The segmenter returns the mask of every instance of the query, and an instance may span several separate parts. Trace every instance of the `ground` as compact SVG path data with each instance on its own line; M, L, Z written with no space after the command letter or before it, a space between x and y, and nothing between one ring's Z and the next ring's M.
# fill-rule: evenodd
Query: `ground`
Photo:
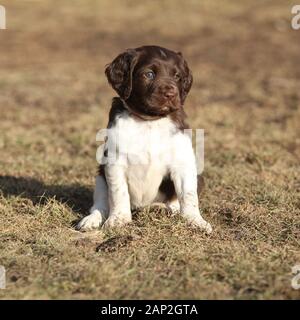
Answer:
M0 298L35 299L104 299L108 298L125 299L171 299L300 299L300 291L291 287L292 267L300 263L300 70L299 66L300 32L291 28L291 8L293 3L289 1L236 0L170 1L121 1L111 0L41 1L1 0L7 11L7 30L0 30L0 248L0 262L7 270L7 288L0 291ZM194 84L185 106L191 127L205 129L205 186L200 205L204 216L214 227L211 236L189 228L179 216L174 216L162 209L147 209L137 213L131 225L120 230L83 233L74 230L74 222L87 213L92 201L92 193L97 164L95 157L98 144L95 137L98 130L106 126L111 99L114 95L105 78L103 70L106 64L125 48L136 47L144 44L157 44L183 52L193 72Z

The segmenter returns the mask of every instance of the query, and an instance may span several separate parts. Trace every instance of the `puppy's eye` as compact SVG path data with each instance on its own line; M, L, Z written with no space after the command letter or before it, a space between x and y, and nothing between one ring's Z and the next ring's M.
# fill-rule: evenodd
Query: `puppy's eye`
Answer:
M181 78L179 73L175 73L174 77L176 81L179 81Z
M155 75L153 71L149 71L145 73L145 77L151 80L153 80L155 77Z

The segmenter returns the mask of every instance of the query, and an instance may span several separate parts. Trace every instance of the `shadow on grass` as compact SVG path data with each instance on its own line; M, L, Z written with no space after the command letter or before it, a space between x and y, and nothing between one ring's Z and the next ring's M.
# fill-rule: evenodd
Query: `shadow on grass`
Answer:
M54 198L61 203L65 203L71 207L76 212L83 216L87 214L92 202L92 190L86 187L77 184L67 185L47 185L36 179L29 177L16 177L7 175L3 176L0 175L0 192L2 192L5 197L14 196L20 196L27 199L30 199L34 205L39 204L45 204L50 198Z

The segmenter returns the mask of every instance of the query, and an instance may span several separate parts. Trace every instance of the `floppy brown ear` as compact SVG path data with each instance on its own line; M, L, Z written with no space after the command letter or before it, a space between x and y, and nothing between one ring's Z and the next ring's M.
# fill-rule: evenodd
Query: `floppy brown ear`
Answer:
M181 52L176 53L181 57L183 65L183 71L182 86L181 95L182 101L183 103L186 98L186 97L190 90L193 82L193 78L191 70L190 70L186 61L183 57Z
M118 55L105 69L105 73L109 82L114 89L119 95L119 96L125 100L129 98L132 88L132 75L135 64L136 65L138 58L137 52L133 49L128 49L123 53Z

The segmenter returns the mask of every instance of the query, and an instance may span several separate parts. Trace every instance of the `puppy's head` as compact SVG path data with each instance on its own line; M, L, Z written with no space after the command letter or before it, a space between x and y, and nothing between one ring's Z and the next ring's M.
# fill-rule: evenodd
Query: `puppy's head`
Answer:
M192 74L186 62L181 54L158 46L144 46L136 49L130 49L119 55L107 67L105 72L109 82L123 100L136 112L143 114L157 116L164 116L177 110L182 107L185 99L192 85Z

